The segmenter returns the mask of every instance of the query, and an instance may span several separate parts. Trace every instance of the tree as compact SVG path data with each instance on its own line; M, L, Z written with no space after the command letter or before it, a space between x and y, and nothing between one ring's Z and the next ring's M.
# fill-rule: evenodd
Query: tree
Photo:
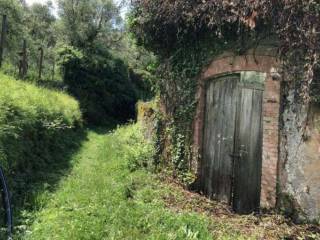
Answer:
M54 46L57 40L55 31L54 26L56 19L52 12L52 4L53 3L49 2L45 5L36 3L32 5L28 11L26 19L27 28L31 38L32 38L35 43L40 44L45 47L50 47Z
M52 73L51 69L54 62L55 56L55 47L57 42L56 19L52 12L52 2L48 2L47 4L42 4L34 3L31 7L26 9L26 25L28 33L29 41L29 50L33 71L32 78L38 75L35 73L38 72L39 80L41 80L43 71L47 79L52 78Z
M5 62L17 62L17 54L18 49L22 47L22 41L24 34L25 30L23 24L23 8L21 4L18 0L6 1L8 0L0 0L0 7L1 25L2 23L2 16L5 15L7 16L7 29L6 40L4 44L5 48L4 54L4 58Z
M112 31L116 24L119 19L119 10L112 0L93 0L89 1L85 0L59 0L59 13L62 20L63 30L69 44L75 47L80 48L85 48L92 45L95 41L100 40L105 40Z

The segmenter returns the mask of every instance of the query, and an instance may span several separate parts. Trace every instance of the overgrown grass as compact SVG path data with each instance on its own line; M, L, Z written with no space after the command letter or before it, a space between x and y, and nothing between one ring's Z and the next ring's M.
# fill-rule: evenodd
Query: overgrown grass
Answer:
M0 163L9 179L9 186L12 193L13 206L15 211L16 220L16 224L19 224L19 220L25 209L35 207L34 201L37 201L34 197L45 188L47 188L48 182L58 181L59 176L57 172L67 169L69 165L68 161L68 157L77 147L85 135L81 131L82 120L79 105L73 98L61 92L53 91L30 84L16 80L0 72ZM3 226L1 221L0 226Z
M165 189L160 188L156 179L150 174L143 170L133 171L129 163L132 159L135 163L138 150L145 158L146 154L146 143L141 141L137 125L121 128L109 135L102 135L95 132L89 132L89 139L83 146L80 152L73 157L74 168L69 176L60 182L57 191L44 197L38 196L44 201L39 204L45 207L34 216L36 220L29 230L31 232L20 238L33 239L91 239L184 239L211 239L208 227L208 222L203 216L191 213L176 214L165 208L164 202L160 199Z
M38 240L104 240L141 240L145 239L164 240L207 240L211 239L232 240L267 239L305 239L301 236L313 236L310 230L308 235L301 229L288 226L283 218L276 216L258 217L260 216L243 216L235 215L225 210L226 207L198 195L189 192L161 177L148 171L153 153L153 146L144 140L139 125L129 125L108 133L102 129L90 130L88 134L88 138L82 145L79 151L71 157L72 171L63 177L55 189L49 190L45 189L37 194L35 203L37 207L31 211L24 211L25 221L24 231L17 232L15 239ZM318 234L314 238L309 239L317 239Z
M35 221L23 235L19 235L20 239L78 240L83 239L97 240L108 239L161 239L165 240L176 239L186 240L190 239L213 239L210 229L212 223L205 215L189 212L174 212L167 208L163 199L172 189L158 181L155 176L142 168L137 168L137 166L147 166L146 161L152 157L152 146L142 140L141 132L136 124L118 129L106 135L92 130L88 135L88 140L83 145L79 153L75 154L72 159L74 166L72 172L60 182L55 192L50 193L46 192L38 195L40 208L38 212L28 213L34 216ZM247 239L230 230L230 235L223 239ZM143 160L141 165L138 156Z

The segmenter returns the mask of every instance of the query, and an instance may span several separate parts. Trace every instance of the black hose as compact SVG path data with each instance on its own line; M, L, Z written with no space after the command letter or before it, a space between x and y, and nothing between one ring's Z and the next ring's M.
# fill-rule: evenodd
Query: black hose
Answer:
M7 227L8 239L12 239L13 225L13 219L11 205L9 191L7 185L6 179L2 168L0 166L0 180L2 191L2 197L4 205L6 216Z

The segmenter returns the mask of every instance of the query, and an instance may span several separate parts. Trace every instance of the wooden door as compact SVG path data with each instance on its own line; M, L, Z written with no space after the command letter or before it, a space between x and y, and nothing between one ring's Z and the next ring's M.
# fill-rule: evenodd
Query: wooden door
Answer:
M234 139L236 116L236 110L238 95L238 84L240 79L239 75L232 75L230 76L222 77L213 81L208 84L206 96L206 110L205 119L204 142L204 146L202 170L202 189L206 195L212 198L221 200L229 203L231 201L233 161L232 154L234 150Z
M262 109L263 91L260 85L255 83L252 78L247 82L238 75L225 76L211 81L207 85L204 137L204 141L201 186L204 193L209 197L227 202L233 205L234 210L239 213L251 213L259 208L260 200L261 165L262 159Z

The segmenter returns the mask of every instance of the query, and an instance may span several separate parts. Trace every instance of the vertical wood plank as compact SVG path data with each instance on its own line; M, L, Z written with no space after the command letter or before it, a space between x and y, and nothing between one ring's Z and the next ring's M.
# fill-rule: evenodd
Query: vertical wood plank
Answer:
M263 91L254 89L244 88L241 91L241 97L237 130L238 131L236 152L240 153L241 157L236 159L235 158L234 188L233 207L236 212L246 214L258 210L260 202L261 169L262 159L262 111Z

